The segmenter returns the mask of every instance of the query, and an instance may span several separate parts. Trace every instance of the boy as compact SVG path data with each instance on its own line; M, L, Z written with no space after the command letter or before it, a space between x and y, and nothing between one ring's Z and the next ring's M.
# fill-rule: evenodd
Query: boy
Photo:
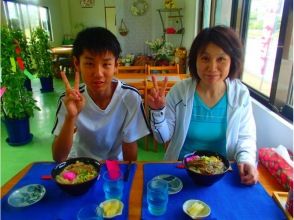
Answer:
M76 71L74 86L72 89L64 73L62 76L66 90L65 94L61 95L58 105L56 116L56 121L52 132L55 136L52 146L53 159L58 162L75 157L90 157L100 160L110 159L121 160L137 160L137 147L136 140L150 133L147 124L141 98L138 92L135 88L128 86L113 78L118 65L118 58L121 51L120 45L117 39L111 32L104 28L100 27L86 28L78 34L73 46L73 60ZM85 85L79 87L79 72Z

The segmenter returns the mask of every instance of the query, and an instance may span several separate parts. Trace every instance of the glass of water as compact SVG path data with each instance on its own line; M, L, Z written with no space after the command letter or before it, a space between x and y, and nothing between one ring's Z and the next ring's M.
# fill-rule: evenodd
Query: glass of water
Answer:
M121 200L122 198L124 185L123 180L123 175L121 171L113 171L110 173L109 171L105 171L103 175L103 181L104 181L103 185L103 189L105 194L105 198L108 199L116 199ZM113 173L116 172L118 173Z
M168 185L167 181L160 179L151 179L147 184L147 197L148 209L151 214L157 216L163 215L166 211L168 200Z

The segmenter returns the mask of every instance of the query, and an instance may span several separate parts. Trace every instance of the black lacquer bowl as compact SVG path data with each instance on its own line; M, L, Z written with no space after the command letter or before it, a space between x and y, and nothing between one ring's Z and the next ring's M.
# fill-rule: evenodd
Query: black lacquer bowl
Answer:
M59 164L51 171L51 175L54 180L59 187L64 191L72 195L80 195L86 193L92 186L96 181L99 176L101 167L101 165L97 160L90 158L84 157L80 157L78 158L73 158ZM56 176L60 174L68 165L77 163L75 162L78 161L85 163L83 164L90 164L94 167L97 172L96 176L84 182L75 184L71 184L61 183L56 180Z
M183 163L188 174L194 182L195 183L201 185L209 186L215 183L225 176L225 174L231 169L229 161L222 155L218 153L210 151L199 150L192 153L188 154L184 156ZM204 174L198 173L190 169L187 160L190 160L187 158L190 158L197 155L200 156L215 156L222 160L225 166L225 168L223 172L216 174Z

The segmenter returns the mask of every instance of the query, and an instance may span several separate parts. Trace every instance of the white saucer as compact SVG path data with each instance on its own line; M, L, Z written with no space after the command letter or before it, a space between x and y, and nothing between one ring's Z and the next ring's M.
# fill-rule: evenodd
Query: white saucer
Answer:
M187 200L183 205L183 211L193 219L201 219L206 217L210 215L211 211L210 207L207 204L200 200L190 199L191 200ZM188 211L189 207L190 207L195 203L197 203L202 205L203 206L203 210L202 210L196 215L192 216Z
M14 191L8 198L8 202L11 206L16 207L25 207L33 204L41 200L45 194L46 192L46 190L44 186L39 184L31 184L22 187Z
M178 177L172 175L166 174L161 174L163 175L159 175L153 178L154 179L162 179L168 182L168 193L171 194L175 194L181 191L183 187L183 183L182 182Z

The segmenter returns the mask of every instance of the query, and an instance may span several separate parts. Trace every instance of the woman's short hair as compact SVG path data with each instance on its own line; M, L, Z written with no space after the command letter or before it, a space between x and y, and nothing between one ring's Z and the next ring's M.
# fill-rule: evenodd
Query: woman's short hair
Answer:
M204 29L198 34L194 40L190 49L188 60L188 64L189 70L193 79L200 80L199 76L197 72L196 63L197 56L206 48L209 43L212 43L223 49L222 50L231 57L231 64L228 76L230 79L239 78L243 70L244 55L243 52L243 46L236 32L231 28L224 26L219 25L214 27Z

